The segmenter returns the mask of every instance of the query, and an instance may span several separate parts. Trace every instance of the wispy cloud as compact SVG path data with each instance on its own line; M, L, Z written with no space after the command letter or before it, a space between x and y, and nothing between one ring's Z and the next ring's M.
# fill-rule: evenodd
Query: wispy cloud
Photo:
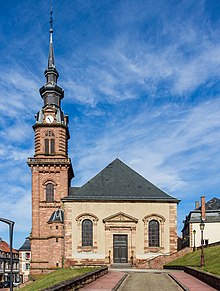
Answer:
M76 166L81 177L80 182L86 182L91 177L95 169L100 170L109 162L118 156L154 183L172 193L177 193L181 190L180 198L184 197L183 189L188 192L190 188L195 191L204 191L192 177L205 168L205 172L211 171L212 165L212 161L218 159L218 151L220 132L219 128L220 120L219 114L220 102L219 98L212 101L200 103L198 106L182 108L182 106L174 108L172 106L164 108L164 107L153 110L150 114L146 115L145 111L140 113L136 118L129 118L109 128L101 134L98 139L94 140L89 149L88 148L77 150L78 161ZM206 181L209 185L217 182L210 177L206 177ZM97 152L99 157L97 163Z
M194 206L193 200L201 194L207 195L207 199L218 193L220 159L218 154L220 135L219 121L220 38L218 29L220 22L215 1L209 6L206 1L159 1L155 4L151 1L78 1L58 2L54 4L54 24L55 56L57 68L60 74L59 83L65 90L65 97L61 104L70 117L70 151L76 176L74 184L82 184L93 176L117 156L148 179L169 193L183 200L180 205L181 213L179 220ZM32 129L35 113L44 105L37 89L44 83L43 71L47 63L49 28L49 7L45 1L14 1L2 3L1 10L0 36L1 40L0 52L3 57L0 60L0 176L1 187L0 192L1 202L0 215L16 220L17 233L22 237L16 239L20 244L30 228L30 217L31 175L26 163L26 158L34 154L34 137Z

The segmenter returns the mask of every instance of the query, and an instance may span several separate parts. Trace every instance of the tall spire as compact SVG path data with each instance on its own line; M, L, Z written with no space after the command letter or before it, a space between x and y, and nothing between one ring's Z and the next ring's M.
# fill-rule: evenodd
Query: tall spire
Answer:
M50 35L49 50L48 61L48 65L46 70L45 71L46 83L55 84L57 83L57 80L59 76L57 69L56 71L55 62L54 54L53 39L53 9L51 5L50 16L50 21L49 19L50 27L50 31L49 29Z
M50 26L50 45L49 50L48 65L48 69L51 68L55 68L54 56L53 41L53 19L52 14L53 16L53 9L51 5L50 18L50 22L49 20Z
M44 101L44 106L47 105L54 105L60 107L60 102L61 100L64 96L64 90L56 84L59 76L59 74L55 66L54 56L53 39L53 19L52 14L53 16L53 10L51 5L50 18L50 22L49 20L50 26L50 31L49 29L50 35L49 52L48 61L48 65L44 73L44 74L46 78L46 84L40 88L40 94Z

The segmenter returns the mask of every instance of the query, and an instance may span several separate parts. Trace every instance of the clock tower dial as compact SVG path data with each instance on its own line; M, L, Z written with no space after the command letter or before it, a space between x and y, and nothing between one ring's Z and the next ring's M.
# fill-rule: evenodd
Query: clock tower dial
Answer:
M48 124L53 123L54 119L55 118L51 115L48 115L48 117L47 115L45 119Z

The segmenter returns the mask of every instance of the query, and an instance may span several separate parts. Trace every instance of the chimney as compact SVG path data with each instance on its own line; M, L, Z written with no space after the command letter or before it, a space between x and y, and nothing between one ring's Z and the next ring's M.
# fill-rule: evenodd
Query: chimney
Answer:
M199 201L196 201L195 204L195 209L198 209L199 207Z
M205 196L201 196L201 219L204 221L206 217L205 208Z

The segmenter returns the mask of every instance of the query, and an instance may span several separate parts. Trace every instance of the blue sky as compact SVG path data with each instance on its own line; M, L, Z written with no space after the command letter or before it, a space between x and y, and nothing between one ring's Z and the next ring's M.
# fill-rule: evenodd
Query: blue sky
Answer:
M63 111L69 114L71 139L69 146L69 152L76 176L71 185L75 186L83 184L113 160L118 157L153 183L171 195L181 200L178 209L178 230L180 235L182 221L187 213L194 208L195 201L200 200L200 196L205 195L207 200L219 196L220 166L220 26L220 2L212 0L207 1L141 0L97 0L53 0L54 18L54 41L56 66L60 74L58 82L65 90L65 96L62 102ZM15 247L20 247L31 228L31 173L25 161L34 154L34 134L31 126L35 123L34 115L43 105L38 90L45 82L43 71L46 70L49 45L49 23L50 1L10 0L1 2L0 17L0 183L0 217L4 217L15 221ZM8 240L7 226L0 224L0 236Z

